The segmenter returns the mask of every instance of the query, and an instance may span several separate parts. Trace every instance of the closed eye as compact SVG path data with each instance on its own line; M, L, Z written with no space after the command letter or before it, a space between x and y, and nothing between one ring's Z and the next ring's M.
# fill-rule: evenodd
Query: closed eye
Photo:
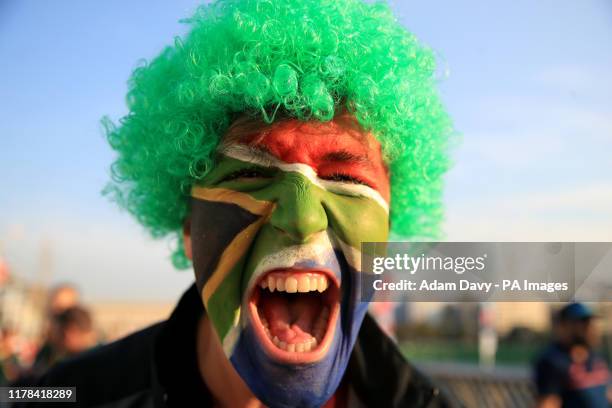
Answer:
M318 176L322 179L335 182L339 182L355 184L359 184L367 186L373 188L370 184L363 180L357 177L351 175L340 173L334 173L324 176Z
M224 182L236 180L241 179L258 179L269 178L269 176L260 170L256 168L245 168L233 172L229 174L222 178L219 182Z

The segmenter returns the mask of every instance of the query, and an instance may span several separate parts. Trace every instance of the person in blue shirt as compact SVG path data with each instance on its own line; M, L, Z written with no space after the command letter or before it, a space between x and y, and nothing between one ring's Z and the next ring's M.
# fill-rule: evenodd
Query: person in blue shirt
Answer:
M591 309L581 303L572 303L562 308L558 316L557 339L540 355L535 364L535 381L538 397L538 408L589 408L610 407L612 402L610 388L610 373L606 361L594 350L601 338L594 322L595 316Z

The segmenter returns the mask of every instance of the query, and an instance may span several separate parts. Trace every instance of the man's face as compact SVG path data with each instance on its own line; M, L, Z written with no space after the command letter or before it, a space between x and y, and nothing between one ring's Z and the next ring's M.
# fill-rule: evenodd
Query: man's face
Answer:
M599 332L595 319L589 318L587 319L571 321L567 323L570 341L571 343L591 347L596 347L599 342Z
M96 344L96 332L91 328L84 328L74 324L67 326L63 332L61 347L62 350L71 355L82 352L92 347Z
M49 310L51 314L58 314L78 304L79 300L79 293L73 288L67 286L59 288L53 293L52 297L49 302Z
M229 131L219 149L217 164L202 182L193 188L192 213L186 241L187 253L192 255L197 283L209 317L222 342L225 353L243 379L260 399L273 406L315 406L324 403L338 387L367 307L361 300L355 276L361 272L360 243L366 241L386 241L388 234L389 181L378 142L369 134L360 129L352 117L343 115L328 123L288 120L268 126L257 126L240 120Z

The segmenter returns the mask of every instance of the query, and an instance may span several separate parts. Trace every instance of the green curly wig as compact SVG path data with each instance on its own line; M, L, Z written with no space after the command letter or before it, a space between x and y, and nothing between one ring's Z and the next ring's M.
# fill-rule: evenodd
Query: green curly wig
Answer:
M386 4L366 4L359 0L219 0L196 10L195 16L185 21L193 27L184 39L178 38L157 57L134 71L130 80L127 101L130 112L116 125L105 119L108 141L118 156L112 167L113 180L106 189L120 205L132 213L156 238L176 233L179 243L172 259L176 267L187 267L188 263L182 252L181 233L183 223L189 212L189 197L191 186L206 175L214 165L214 153L220 139L234 119L241 114L256 116L270 123L280 116L308 120L330 121L338 110L348 109L364 128L373 132L381 144L391 175L391 226L394 234L413 239L437 237L441 220L442 176L448 167L447 146L452 127L435 87L434 75L435 63L432 51L419 44L415 37L402 27Z

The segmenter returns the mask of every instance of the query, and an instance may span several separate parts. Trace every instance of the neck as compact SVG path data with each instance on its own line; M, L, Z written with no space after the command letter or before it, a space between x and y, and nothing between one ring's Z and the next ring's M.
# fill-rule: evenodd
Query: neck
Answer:
M247 408L260 408L264 406L253 394L241 378L225 355L220 341L209 320L206 316L203 316L198 324L197 345L197 349L198 367L204 381L211 393L217 407L224 407L239 406Z

